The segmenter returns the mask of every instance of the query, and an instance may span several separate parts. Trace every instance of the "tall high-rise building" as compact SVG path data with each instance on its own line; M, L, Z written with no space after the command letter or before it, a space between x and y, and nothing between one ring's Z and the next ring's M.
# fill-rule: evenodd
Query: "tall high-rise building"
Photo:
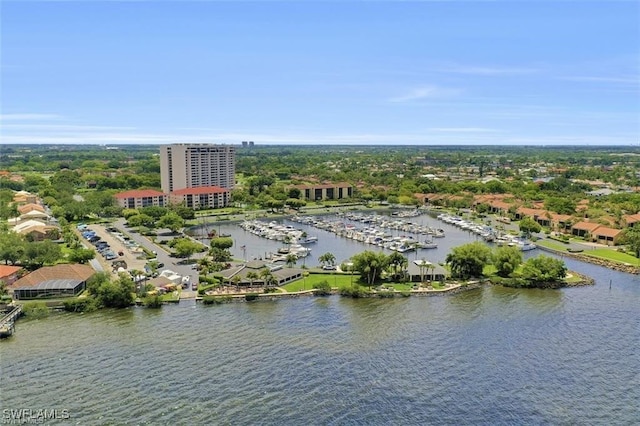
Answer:
M211 187L215 186L231 190L234 186L235 166L235 147L226 145L202 144L173 144L160 146L161 186L163 192L168 193L187 188Z

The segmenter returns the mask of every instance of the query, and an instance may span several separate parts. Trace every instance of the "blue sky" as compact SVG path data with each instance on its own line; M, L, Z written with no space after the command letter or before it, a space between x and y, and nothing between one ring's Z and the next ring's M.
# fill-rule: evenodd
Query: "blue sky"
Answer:
M640 2L634 1L336 1L49 1L5 0L0 3L1 143L51 143L84 144L206 142L235 144L247 139L259 144L379 144L640 145Z

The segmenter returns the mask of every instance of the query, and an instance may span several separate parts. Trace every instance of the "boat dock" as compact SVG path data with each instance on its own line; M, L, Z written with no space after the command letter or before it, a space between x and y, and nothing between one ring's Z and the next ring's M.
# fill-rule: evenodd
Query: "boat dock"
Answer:
M22 305L16 305L7 313L0 319L0 338L4 338L8 337L12 335L15 329L15 322L18 317L22 314Z

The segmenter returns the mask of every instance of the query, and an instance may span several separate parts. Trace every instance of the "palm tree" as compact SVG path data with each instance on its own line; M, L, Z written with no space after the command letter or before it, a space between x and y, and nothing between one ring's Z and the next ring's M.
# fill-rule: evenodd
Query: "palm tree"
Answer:
M230 281L236 286L236 291L239 291L239 283L240 283L242 279L239 274L238 276L237 274L233 276Z
M246 277L250 282L250 286L253 287L254 281L260 278L260 277L257 272L251 271L247 273Z
M292 268L293 267L296 265L298 259L296 255L292 254L288 254L285 261L288 267Z
M268 268L264 268L260 270L259 276L263 281L265 287L268 286L271 281L271 279L273 276L271 272Z
M420 261L420 262L418 265L420 271L421 279L421 283L424 282L424 271L429 263L423 257Z
M322 266L328 265L330 266L334 266L335 264L335 257L332 253L328 252L319 257L318 259L320 262Z
M431 276L430 281L433 281L434 279L433 273L435 269L435 265L431 263L428 263L426 266L429 271L431 272Z
M407 258L398 252L395 252L388 256L388 264L391 266L394 277L395 280L400 276L405 269L408 263Z

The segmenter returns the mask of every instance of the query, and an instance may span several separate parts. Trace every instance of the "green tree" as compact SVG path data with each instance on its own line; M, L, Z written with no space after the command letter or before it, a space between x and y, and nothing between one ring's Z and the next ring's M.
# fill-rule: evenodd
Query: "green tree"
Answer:
M166 228L170 230L175 233L184 226L184 219L177 214L173 212L169 212L161 217L160 218L157 223L157 227L162 228Z
M68 256L69 261L75 263L79 263L83 264L92 259L95 258L95 250L81 247L76 248L72 249Z
M139 215L130 216L127 220L128 225L132 227L137 227L144 226L150 228L154 228L156 223L154 218L145 214L137 214Z
M118 279L114 280L103 281L97 289L96 292L96 297L102 306L110 308L125 308L133 304L135 295L135 285L133 279L127 274L121 273Z
M141 208L139 213L145 214L152 217L156 219L160 219L164 216L170 213L168 208L159 206L149 206Z
M246 278L249 280L250 284L252 287L255 281L256 280L260 278L260 277L258 273L254 271L251 271L246 274Z
M567 271L564 261L542 255L536 257L528 259L524 264L522 271L522 278L528 282L530 286L538 286L544 284L557 282L565 278Z
M352 261L354 269L359 272L369 286L373 285L378 280L379 280L382 273L388 265L388 258L383 252L375 252L367 250L352 257Z
M447 255L446 260L450 267L452 276L455 278L467 279L471 277L478 277L482 276L482 272L485 265L487 265L490 259L491 253L490 249L484 244L480 242L473 242L455 248Z
M173 205L175 206L171 206L171 209L181 217L185 220L190 220L195 218L195 212L194 210L183 205Z
M408 264L408 260L405 256L398 252L393 252L387 257L387 261L392 272L393 278L396 281L400 279L404 276L404 272Z
M622 242L627 245L629 249L633 252L636 257L640 258L640 227L632 227L625 230L622 238Z
M46 240L38 242L30 242L26 244L26 248L23 255L22 262L30 269L36 269L46 264L52 265L62 258L62 252L59 245L49 240Z
M298 258L295 254L287 254L285 261L286 265L291 268L292 268L296 265Z
M176 240L175 244L173 244L173 248L174 252L177 257L190 259L193 254L200 251L205 248L200 244L187 238L181 238Z
M541 231L541 225L530 217L524 217L519 223L519 229L522 233L528 237L530 237L532 233L537 233Z
M210 244L212 248L218 248L216 249L226 250L230 249L233 245L233 239L229 237L216 237L211 240Z
M221 263L228 262L232 259L231 253L227 250L222 249L215 247L211 247L213 248L210 248L208 253L211 257L213 262Z
M11 231L10 231L0 233L0 260L3 260L7 264L11 263L12 265L18 262L22 258L23 258L26 247L26 242L23 236Z
M87 281L86 288L92 296L97 296L98 290L102 284L110 281L111 277L109 273L105 272L97 272L91 277Z
M303 207L307 205L306 201L295 198L290 198L286 200L286 205L295 210L298 210Z
M504 246L502 247L498 247L494 252L492 258L493 263L497 270L497 274L502 277L508 277L513 273L522 262L522 252L516 247Z

